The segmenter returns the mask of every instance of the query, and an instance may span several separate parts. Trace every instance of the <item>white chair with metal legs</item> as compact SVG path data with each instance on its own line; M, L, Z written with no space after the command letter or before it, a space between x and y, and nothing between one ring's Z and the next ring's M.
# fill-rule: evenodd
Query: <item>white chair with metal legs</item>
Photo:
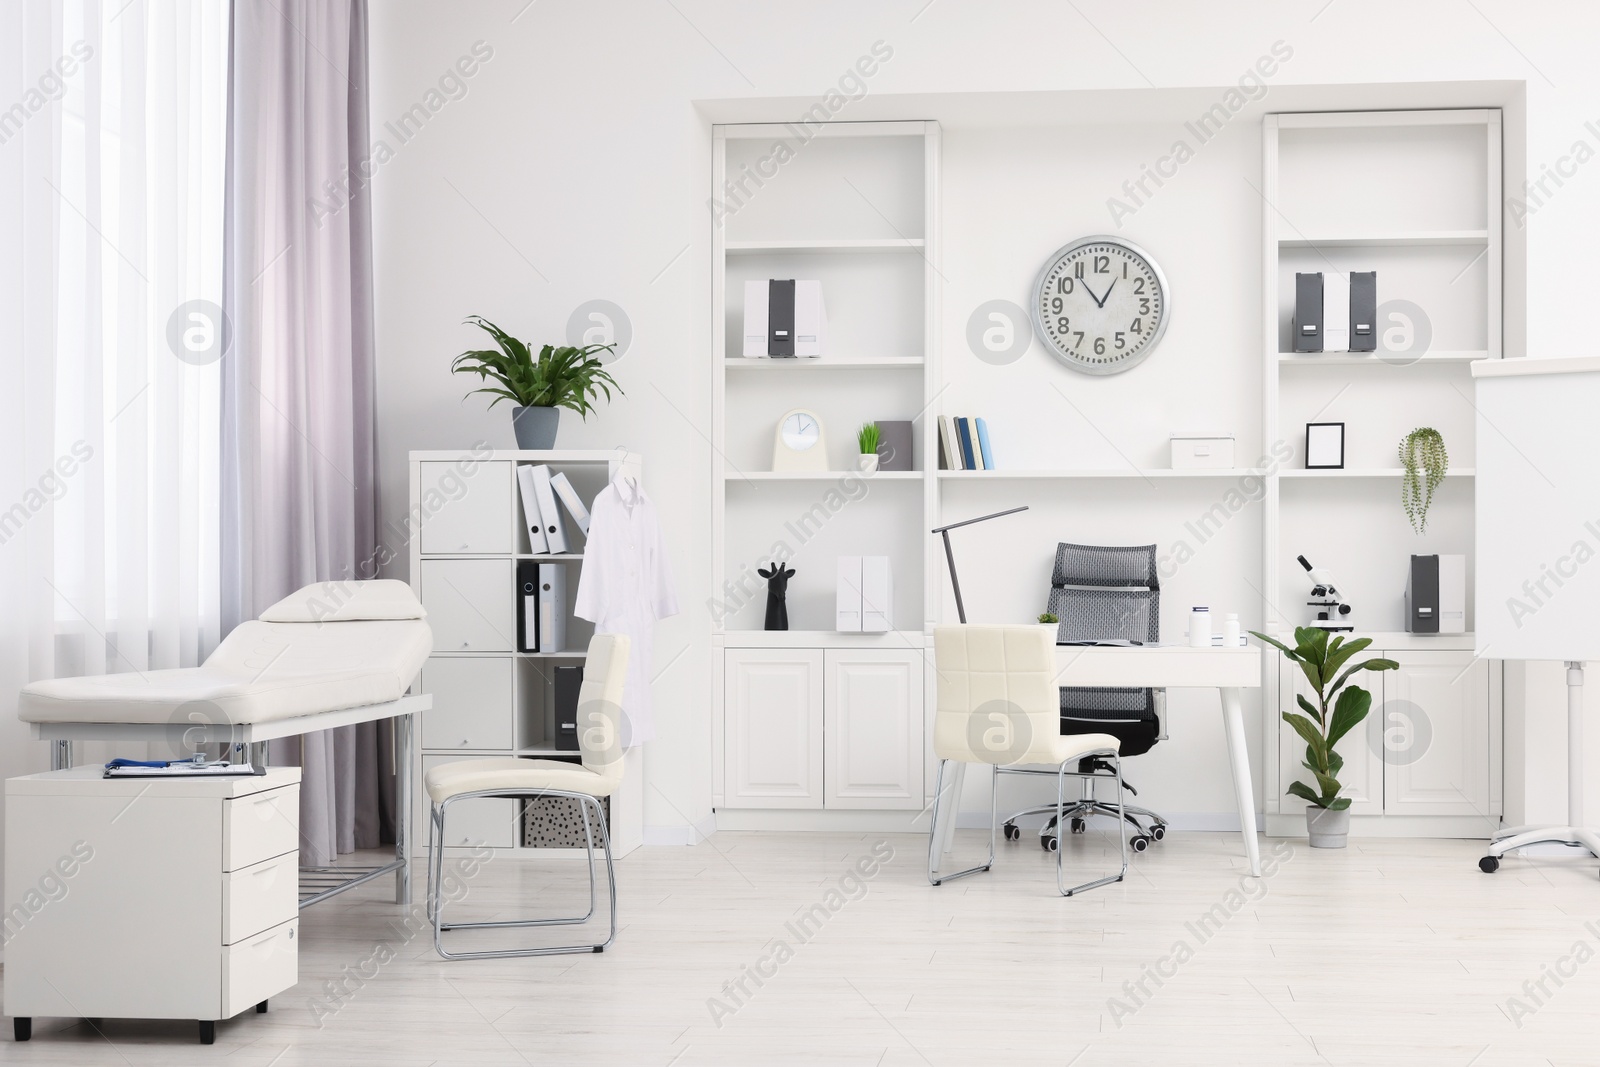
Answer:
M426 774L425 785L431 801L428 904L436 951L445 959L499 958L602 951L615 939L617 927L616 885L612 854L602 798L610 796L622 781L624 765L620 738L622 693L630 649L627 635L596 635L588 646L577 712L577 729L582 762L578 764L548 759L495 758L459 761L435 767ZM566 798L578 803L583 822L587 851L590 901L588 913L571 917L447 923L442 917L443 847L445 821L449 807L460 800L484 798ZM453 930L581 925L595 916L597 892L595 845L597 836L603 852L609 889L610 929L604 941L558 946L448 953L442 945L443 933Z
M941 875L937 869L942 839L939 821L941 808L959 808L944 796L946 766L953 761L984 764L997 768L1027 764L1057 767L1057 839L1066 823L1062 816L1071 803L1066 796L1066 778L1110 778L1117 783L1117 811L1120 823L1123 809L1117 738L1104 734L1060 735L1058 686L1051 635L1039 626L942 626L935 630L935 662L937 681L934 751L940 762L930 832L928 875L933 886L991 868L995 857L997 772L991 784L991 816L988 860L979 866ZM1127 867L1127 840L1119 831L1121 868L1118 873L1068 888L1063 873L1064 848L1056 848L1057 888L1065 897L1124 879ZM1080 771L1078 761L1097 756L1110 768L1107 774Z

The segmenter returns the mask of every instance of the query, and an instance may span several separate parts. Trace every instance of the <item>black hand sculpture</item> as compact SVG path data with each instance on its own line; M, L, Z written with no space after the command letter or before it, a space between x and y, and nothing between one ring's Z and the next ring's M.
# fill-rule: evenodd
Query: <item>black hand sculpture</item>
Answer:
M768 581L768 595L764 628L769 631L785 631L789 628L785 598L787 582L797 572L784 564L774 561L770 567L759 569L757 573Z

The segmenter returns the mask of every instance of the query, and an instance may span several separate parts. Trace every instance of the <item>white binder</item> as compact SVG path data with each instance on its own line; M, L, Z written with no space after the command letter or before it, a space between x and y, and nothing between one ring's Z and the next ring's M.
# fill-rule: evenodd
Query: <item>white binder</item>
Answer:
M589 512L564 472L556 472L551 479L552 488L580 530L587 536L589 530L590 518Z
M820 280L796 280L794 284L793 345L794 356L812 358L823 356L827 342L827 320ZM747 358L768 358L770 337L769 279L752 279L745 282L745 298L742 355Z
M550 466L541 464L531 468L535 493L543 525L543 529L548 549L534 549L537 552L563 553L567 551L567 544L553 491Z
M532 466L524 464L517 467L517 477L524 518L524 524L528 531L531 553L538 554L548 551L546 538L543 529L543 522L537 499Z
M836 631L856 633L862 632L862 556L842 556L837 559Z
M539 569L538 608L539 612L538 651L548 653L565 651L567 602L566 587L566 565L561 563L540 563Z
M892 575L889 556L866 556L861 558L861 631L871 633L881 633L891 630L892 584Z

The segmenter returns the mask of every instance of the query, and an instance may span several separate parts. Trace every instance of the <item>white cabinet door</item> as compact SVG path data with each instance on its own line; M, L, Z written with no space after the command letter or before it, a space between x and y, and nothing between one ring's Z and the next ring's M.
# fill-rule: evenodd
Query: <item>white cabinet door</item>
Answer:
M923 805L923 656L916 650L829 650L825 653L825 807L843 809L920 809Z
M421 598L427 610L436 652L509 652L513 650L515 633L513 572L511 559L424 559L421 563Z
M1399 670L1383 673L1383 704L1373 712L1381 727L1385 757L1385 812L1402 815L1491 815L1489 663L1465 651L1399 651L1384 654L1402 665Z
M420 547L423 554L508 554L513 553L512 464L502 461L487 461L470 468L470 475L463 475L460 462L427 461L419 463L419 499Z
M520 830L519 801L514 799L488 798L475 798L451 802L447 812L443 844L452 847L485 845L495 848L512 848ZM425 756L423 760L424 773L436 766L453 762L450 756ZM419 829L419 842L427 842L428 822L423 822ZM427 806L424 796L424 812Z
M821 649L729 649L725 657L726 799L728 806L742 808L821 808L823 804L823 731L824 673Z
M1337 777L1342 787L1340 795L1351 798L1350 812L1358 815L1383 814L1384 792L1383 763L1378 754L1379 734L1376 711L1383 698L1382 675L1362 671L1349 684L1358 684L1373 695L1373 709L1365 720L1337 743L1336 750L1345 762ZM1302 781L1315 791L1319 791L1313 775L1302 766L1306 758L1306 743L1280 715L1278 726L1280 812L1298 813L1306 809L1306 802L1285 792L1295 780ZM1314 692L1298 664L1280 664L1280 709L1305 714L1295 698L1300 694L1315 704ZM1369 648L1359 655L1364 658L1382 657L1389 654Z
M432 750L507 750L513 747L513 724L514 708L512 679L516 661L506 656L435 657L428 659L421 673L421 691L434 696L433 708L421 717L422 748Z

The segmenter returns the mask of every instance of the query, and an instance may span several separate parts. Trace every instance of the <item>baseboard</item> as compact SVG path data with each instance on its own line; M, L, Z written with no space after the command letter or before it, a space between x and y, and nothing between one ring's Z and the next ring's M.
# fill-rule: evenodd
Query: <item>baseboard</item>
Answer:
M926 811L900 810L853 810L827 811L811 809L719 809L714 813L716 829L726 831L787 831L812 832L904 833L926 834L928 829L928 815Z
M700 844L717 829L714 813L692 825L646 826L643 831L643 845L653 847L690 846Z
M1227 832L1238 833L1240 829L1239 816L1234 812L1207 813L1203 812L1161 812L1162 817L1171 830L1187 832ZM963 811L958 818L957 826L962 829L983 829L989 826L989 814L985 811ZM1048 821L1048 816L1031 816L1024 824L1025 828L1039 829ZM1000 816L1002 823L1006 817L1003 811ZM1256 816L1260 825L1261 815Z
M1350 838L1402 839L1407 838L1474 839L1486 841L1499 827L1500 820L1496 817L1466 816L1428 816L1354 815L1351 819ZM1268 837L1306 838L1306 827L1304 813L1268 814L1263 823L1264 831Z

